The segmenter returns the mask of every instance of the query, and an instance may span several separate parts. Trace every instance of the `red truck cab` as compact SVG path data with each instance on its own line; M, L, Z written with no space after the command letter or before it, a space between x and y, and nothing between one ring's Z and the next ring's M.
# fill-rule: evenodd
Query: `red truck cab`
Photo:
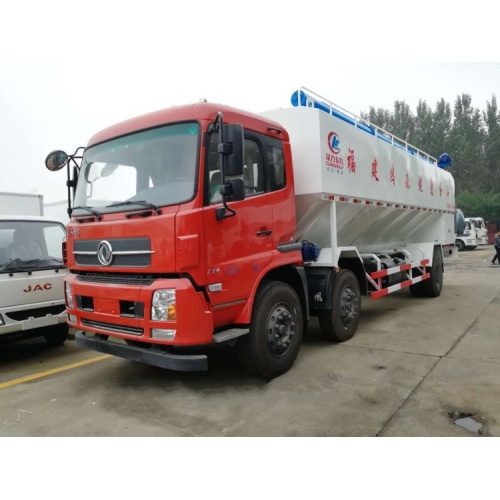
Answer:
M288 134L279 124L234 108L202 102L192 105L174 107L128 120L99 132L92 137L80 157L57 151L47 156L46 165L51 170L59 169L73 161L75 165L68 185L74 188L72 216L67 226L66 257L70 272L65 283L67 309L70 326L77 329L76 343L81 346L170 369L183 370L203 370L207 368L207 355L186 353L179 348L225 341L239 342L244 364L255 372L268 377L278 375L290 367L298 353L305 319L303 311L306 301L300 244L294 242L296 216L291 152ZM252 340L249 334L252 328L265 329L260 340ZM254 342L265 344L264 351L257 355L255 349L261 349ZM279 286L272 289L265 284L278 282ZM264 305L254 304L258 297Z

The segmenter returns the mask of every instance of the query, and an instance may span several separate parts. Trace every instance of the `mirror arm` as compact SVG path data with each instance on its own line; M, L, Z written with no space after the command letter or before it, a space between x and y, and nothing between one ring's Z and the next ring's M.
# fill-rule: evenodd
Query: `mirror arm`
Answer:
M207 131L210 133L218 129L219 135L219 145L218 149L219 157L219 165L221 174L222 186L225 182L225 168L226 156L229 152L226 145L224 143L223 113L219 111L214 121L209 126ZM216 209L216 220L222 220L236 215L236 211L228 206L225 193L221 193L223 206Z
M75 166L79 173L80 167L76 160L79 159L81 160L83 157L83 155L76 156L79 151L85 149L82 145L81 147L77 147L75 151L72 155L68 157L68 161L66 162L67 172L67 183L66 181L67 189L67 196L68 204L67 208L68 216L71 217L72 208L72 204L71 189L73 189L73 199L74 197L74 193L76 189L76 179L71 179L70 174L70 162L73 162L73 169Z
M225 182L225 172L226 152L224 147L223 118L223 114L219 111L217 114L217 120L219 127L219 146L218 150L219 154L221 177L223 186ZM220 220L235 216L236 212L228 206L225 193L221 193L222 197L223 208L216 209L216 219Z
M76 156L79 151L83 149L85 149L85 147L81 146L77 148L73 154L72 156L71 154L71 158L82 158L82 156Z
M222 220L236 215L236 213L233 209L228 206L223 196L222 200L223 206L216 209L216 220Z
M66 162L67 174L67 183L66 181L67 189L67 202L68 200L67 210L68 216L71 217L71 189L73 186L73 181L70 177L70 172L69 161Z

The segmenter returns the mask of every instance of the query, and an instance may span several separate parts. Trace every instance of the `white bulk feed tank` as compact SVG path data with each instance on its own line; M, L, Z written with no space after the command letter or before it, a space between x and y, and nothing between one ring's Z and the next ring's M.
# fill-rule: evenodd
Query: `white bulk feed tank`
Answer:
M296 241L307 240L316 243L322 250L317 263L336 266L341 249L355 249L359 254L391 250L406 250L413 259L432 258L434 245L449 245L455 242L454 216L455 208L454 180L451 174L439 166L437 160L405 142L318 96L308 89L302 88L292 96L292 102L296 107L268 111L261 114L281 124L289 132L294 169L297 219Z

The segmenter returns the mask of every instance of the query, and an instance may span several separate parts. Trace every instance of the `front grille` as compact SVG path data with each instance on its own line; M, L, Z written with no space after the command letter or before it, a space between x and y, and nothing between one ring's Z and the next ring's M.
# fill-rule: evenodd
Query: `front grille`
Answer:
M151 254L141 254L139 255L115 255L110 266L111 267L147 267L151 265ZM91 266L97 266L102 267L102 265L99 261L96 255L87 255L75 254L75 260L78 265Z
M110 267L147 267L151 265L151 246L149 238L112 238L105 240L96 239L90 240L76 240L74 243L74 249L73 251L76 263L80 265L103 267L98 258L99 245L104 241L111 250L112 256Z
M122 274L80 274L77 279L82 282L101 283L109 284L130 285L148 286L153 284L157 278L150 276Z
M129 334L134 335L140 336L144 334L144 329L130 326L113 324L104 322L90 320L86 319L82 319L82 324L89 327L93 328L112 332Z
M10 319L16 321L21 321L26 320L31 317L36 318L44 317L48 315L58 315L64 312L66 308L64 304L61 305L45 307L27 310L17 311L6 313L6 316Z

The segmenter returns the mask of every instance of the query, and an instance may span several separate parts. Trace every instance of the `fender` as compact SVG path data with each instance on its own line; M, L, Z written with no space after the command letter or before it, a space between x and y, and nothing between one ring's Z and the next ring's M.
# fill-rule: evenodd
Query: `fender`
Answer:
M287 265L293 265L302 266L302 256L300 251L287 253L283 254L276 250L273 259L268 266L262 269L256 279L250 295L244 307L236 319L236 323L241 324L250 324L252 312L257 291L265 277L274 270L277 270ZM305 285L304 279L299 271L298 272L299 278L303 286ZM307 302L307 289L304 288L304 292ZM304 310L304 314L308 313Z

